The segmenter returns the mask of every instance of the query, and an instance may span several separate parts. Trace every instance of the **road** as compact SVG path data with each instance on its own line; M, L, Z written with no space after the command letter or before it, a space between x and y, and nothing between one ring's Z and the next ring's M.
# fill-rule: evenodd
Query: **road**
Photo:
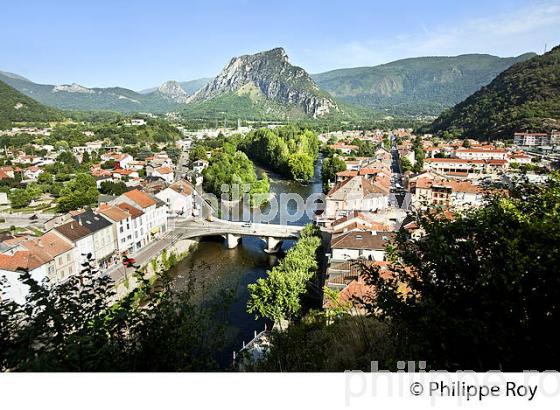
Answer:
M146 264L151 260L160 254L162 250L168 247L174 243L180 238L181 234L176 232L171 231L168 234L146 246L136 253L129 256L136 260L136 265L142 266ZM125 268L123 264L120 261L118 264L108 269L104 273L110 276L115 283L121 282L124 278L126 274L132 275L134 272L134 268Z
M403 187L403 180L400 163L398 150L394 136L391 136L392 142L391 152L392 158L391 169L392 173L391 180L391 192L395 197L391 197L392 201L391 205L395 207L402 207L406 194L406 192Z
M12 226L20 227L35 226L39 227L47 221L51 219L56 215L52 214L42 213L39 212L35 214L31 213L13 213L13 214L2 212L4 213L0 213L0 219L5 222L0 222L0 229L8 228ZM34 214L37 217L33 217Z
M271 237L281 239L290 239L297 238L300 232L304 227L300 226L253 223L234 222L221 220L215 220L211 222L204 219L193 219L185 220L178 219L169 221L169 232L163 237L151 243L136 253L129 256L136 260L136 265L143 266L160 254L162 250L169 247L180 239L193 238L203 236L230 234L244 236ZM124 278L126 274L132 275L134 268L125 268L121 262L105 271L105 274L110 275L113 280L117 283L121 282Z
M187 171L188 153L187 153L182 150L181 149L181 153L176 165L174 176L174 180L176 181L180 180L184 176Z
M199 218L198 219L180 220L176 221L173 228L175 232L180 233L184 237L193 237L229 234L247 236L267 237L282 238L297 238L300 231L305 227L293 225L284 225L257 223L235 222L216 219L212 222Z

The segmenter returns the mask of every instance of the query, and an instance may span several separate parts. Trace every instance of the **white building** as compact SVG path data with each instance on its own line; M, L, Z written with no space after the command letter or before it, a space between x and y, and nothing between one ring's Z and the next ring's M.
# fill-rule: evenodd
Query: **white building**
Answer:
M172 183L174 179L174 173L172 168L168 166L163 166L155 168L150 166L149 166L147 167L146 168L146 175L148 176L160 178L166 182L168 183Z
M117 204L126 203L141 210L144 214L143 217L146 224L146 228L148 229L149 241L158 238L167 231L167 205L158 198L135 189L127 192L115 199L114 203Z
M132 156L128 154L115 152L109 152L101 155L101 160L104 161L110 161L110 160L114 161L117 166L122 169L128 169L130 164L133 160Z
M345 261L362 259L378 261L384 261L386 256L385 248L396 235L391 232L379 232L367 230L354 230L333 236L331 242L332 256L332 260L337 261Z
M27 250L20 250L10 254L0 254L0 277L5 277L7 286L4 286L5 297L17 303L22 304L25 302L25 298L29 291L29 287L20 281L20 276L24 271L28 271L33 279L40 283L48 276L48 265L36 258L31 257L31 253Z
M127 211L119 207L106 204L102 204L99 209L99 213L103 215L107 219L112 222L114 236L116 237L117 249L119 256L132 253L135 251L134 229L132 215Z
M83 264L87 261L89 253L95 260L95 245L93 237L93 232L75 220L71 220L70 222L67 222L54 228L52 232L69 241L74 247L74 256L76 272L79 272L83 270Z
M193 186L186 181L181 180L172 184L168 187L157 193L155 196L167 204L168 212L170 217L180 216L185 217L192 217L194 212L193 208L195 191Z
M325 209L322 215L316 221L321 224L328 227L330 223L342 216L346 215L352 211L357 211L372 212L378 210L387 208L389 204L390 186L387 186L383 177L383 183L376 182L375 178L369 179L365 176L357 175L336 184L329 192L326 197Z
M468 160L503 160L507 159L508 153L506 150L500 150L496 149L494 150L478 149L475 148L471 149L459 149L455 151L455 156L458 158Z

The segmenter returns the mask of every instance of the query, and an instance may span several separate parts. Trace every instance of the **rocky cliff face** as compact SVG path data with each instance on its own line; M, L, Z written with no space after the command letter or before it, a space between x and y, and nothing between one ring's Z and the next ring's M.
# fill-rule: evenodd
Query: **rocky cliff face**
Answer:
M184 103L188 100L188 95L186 91L182 88L179 82L175 81L167 81L161 85L158 89L159 93L173 101L179 103Z
M284 49L280 48L275 49L251 55L246 55L234 58L229 63L215 79L189 98L188 102L197 102L210 100L226 93L235 93L246 92L248 87L255 90L262 96L278 103L296 105L306 114L316 118L340 109L329 94L321 90L303 68L291 65Z

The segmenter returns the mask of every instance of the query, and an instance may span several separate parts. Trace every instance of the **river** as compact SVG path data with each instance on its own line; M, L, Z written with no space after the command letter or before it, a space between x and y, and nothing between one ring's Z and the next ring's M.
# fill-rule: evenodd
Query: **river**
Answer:
M284 241L281 252L277 256L264 253L264 242L258 238L248 237L242 239L238 247L231 249L226 249L221 238L211 238L201 239L196 249L174 267L175 286L179 288L194 281L194 303L205 303L223 298L223 291L230 291L234 298L228 305L224 349L216 355L220 368L225 369L231 364L233 352L241 349L243 341L247 342L252 339L254 331L261 332L265 325L270 326L264 319L257 320L245 311L248 298L247 285L266 275L266 271L276 264L279 257L293 245L293 241ZM321 161L316 161L314 179L306 185L284 179L273 173L267 171L270 181L271 191L278 199L282 193L296 193L306 200L312 193L321 193ZM286 203L281 212L283 217L296 214L296 203L292 200ZM292 224L303 225L311 221L307 213L295 220L288 223ZM263 207L262 213L267 214L271 208L269 205ZM280 219L280 213L272 221L277 223Z

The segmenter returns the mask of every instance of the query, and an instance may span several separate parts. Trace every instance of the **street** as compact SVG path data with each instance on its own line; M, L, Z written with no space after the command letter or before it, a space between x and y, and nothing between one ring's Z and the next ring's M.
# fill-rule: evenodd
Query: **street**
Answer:
M398 208L402 207L406 194L403 184L402 174L400 165L399 154L397 148L395 136L391 136L392 145L391 150L392 159L391 170L392 174L391 177L391 185L392 201L391 205Z

